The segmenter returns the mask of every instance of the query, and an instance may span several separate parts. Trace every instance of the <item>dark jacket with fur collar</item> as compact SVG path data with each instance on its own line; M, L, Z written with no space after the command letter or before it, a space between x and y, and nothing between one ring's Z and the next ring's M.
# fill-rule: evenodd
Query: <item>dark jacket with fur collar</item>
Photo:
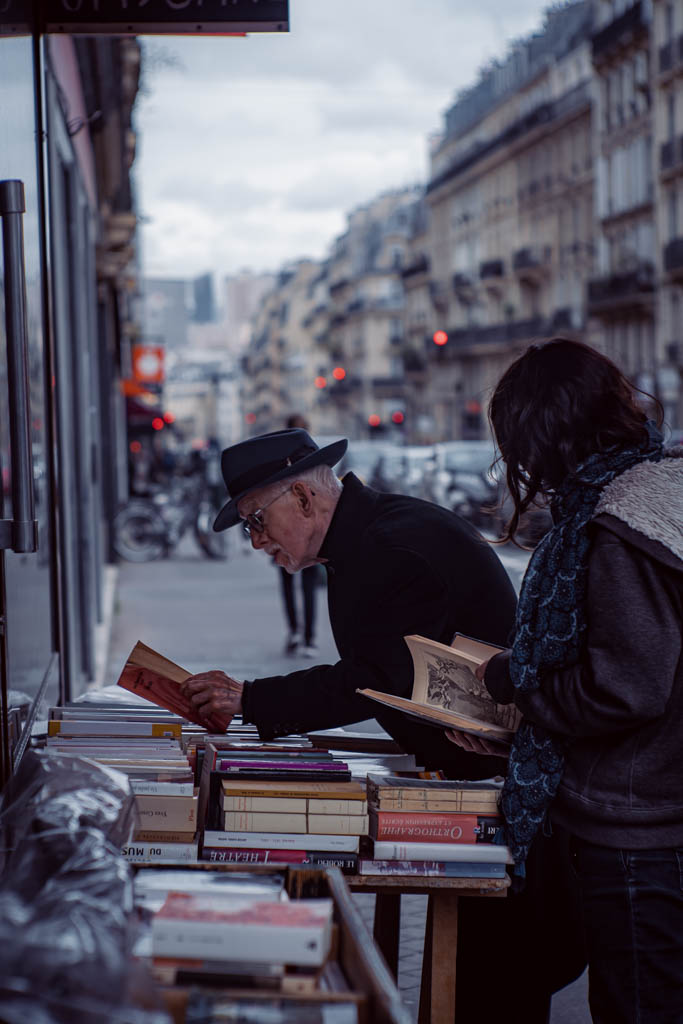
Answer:
M648 848L683 846L683 457L669 457L657 463L642 462L615 479L603 493L592 524L592 545L589 558L587 600L587 644L580 664L545 675L539 690L525 694L515 692L508 671L509 651L492 660L486 674L486 684L495 700L515 703L529 719L570 739L562 781L552 809L552 818L587 841L611 847ZM683 456L683 447L670 453Z

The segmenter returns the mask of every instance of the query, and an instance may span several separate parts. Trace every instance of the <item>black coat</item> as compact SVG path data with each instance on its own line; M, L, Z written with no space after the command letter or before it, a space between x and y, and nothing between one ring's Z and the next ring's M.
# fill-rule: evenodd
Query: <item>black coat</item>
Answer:
M505 646L513 625L516 600L510 580L494 551L464 520L442 507L410 497L373 491L350 473L343 480L343 491L319 556L327 560L329 616L340 659L335 665L322 665L281 676L258 679L245 686L244 719L255 723L264 739L346 725L375 717L407 752L414 753L427 767L442 768L459 777L479 778L492 774L498 766L490 759L468 754L445 739L441 730L424 726L358 695L355 690L368 687L410 698L414 666L403 636L415 633L448 644L457 632Z
M246 683L243 698L244 719L256 724L263 739L339 726L374 717L401 745L427 767L443 768L451 778L478 779L505 772L505 761L467 753L446 740L441 729L422 725L356 694L356 689L369 687L409 697L412 689L413 663L403 636L416 633L448 644L456 632L505 646L513 626L516 601L512 585L495 552L464 520L448 510L410 497L375 492L349 473L343 480L344 489L319 555L327 560L329 614L340 658L339 662ZM500 1019L546 1024L550 993L578 975L585 964L579 933L577 893L564 834L537 838L528 859L528 884L524 894L504 899L460 899L457 1022Z

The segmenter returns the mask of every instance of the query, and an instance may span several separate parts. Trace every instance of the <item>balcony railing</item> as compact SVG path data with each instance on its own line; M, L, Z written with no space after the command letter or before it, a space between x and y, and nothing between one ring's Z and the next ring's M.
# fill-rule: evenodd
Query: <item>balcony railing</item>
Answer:
M495 259L491 260L485 261L480 264L480 278L483 279L495 277L502 277L504 274L504 262L500 259Z
M594 35L592 39L592 50L593 58L604 59L613 51L625 44L647 27L644 17L642 1L638 0Z
M664 267L666 271L680 271L683 267L683 238L673 238L664 248Z
M449 351L461 350L470 346L484 344L503 344L507 342L524 340L530 338L545 336L551 333L549 322L542 317L538 316L527 319L516 321L510 321L488 326L479 326L473 325L448 331L448 344L436 351L442 351L445 355ZM425 342L425 348L428 353L434 353L435 349L431 337L426 337Z
M402 268L401 274L404 279L408 277L422 273L428 273L430 268L430 261L425 255L419 257L409 264Z
M544 250L537 246L519 248L513 255L513 267L515 271L520 271L539 268L544 264ZM546 252L546 261L548 256Z
M644 262L637 268L624 273L616 273L593 279L588 281L588 306L594 313L601 308L611 309L618 306L632 305L650 301L654 293L655 283L653 266L649 263Z
M471 290L473 286L472 278L468 275L463 273L454 273L452 280L452 285L455 292Z

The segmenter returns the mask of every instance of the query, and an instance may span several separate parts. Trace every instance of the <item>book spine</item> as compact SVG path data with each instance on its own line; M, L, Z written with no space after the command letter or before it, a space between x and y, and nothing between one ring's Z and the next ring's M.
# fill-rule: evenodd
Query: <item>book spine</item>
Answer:
M181 956L190 957L233 958L238 948L241 958L254 961L316 966L322 963L329 948L329 931L319 926L290 925L277 927L272 924L257 924L246 921L234 922L223 921L211 922L186 919L176 920L158 915L152 921L152 945L154 956L168 957Z
M197 843L163 843L141 842L137 841L122 848L122 856L130 862L142 863L157 862L192 862L197 861Z
M180 739L181 735L181 723L119 722L115 721L89 720L53 720L48 722L48 736L81 736L85 737L92 736L121 737L149 737L153 738L164 737Z
M307 849L319 851L333 851L358 852L359 840L357 836L351 836L328 834L297 834L208 830L204 834L204 846L257 848L264 849Z
M235 812L227 811L224 815L224 829L228 831L249 832L274 832L307 833L307 817L305 813L301 813Z
M135 831L131 845L142 843L149 843L155 845L166 843L191 843L195 841L195 832L189 831L174 831L162 830L158 831L152 830L142 829Z
M194 794L194 785L192 781L188 782L168 782L151 781L134 778L129 779L132 792L136 795L154 795L172 797L192 797Z
M346 815L363 815L367 814L367 801L364 799L353 799L317 798L309 797L307 809L309 813L331 815L335 814Z
M305 815L307 808L307 801L305 797L298 798L292 797L270 797L230 796L224 795L222 802L223 811L246 812L301 813Z
M487 877L492 878L505 877L506 871L505 864L467 861L457 862L378 860L361 859L358 863L358 875L410 875L432 877Z
M499 812L496 798L476 799L473 794L473 799L452 800L435 797L417 798L403 798L395 799L382 796L377 800L371 799L369 805L371 811L423 813L456 813L490 815L495 815Z
M489 843L463 843L459 844L416 842L404 843L392 841L374 841L373 860L423 861L432 860L442 862L465 861L495 863L512 863L510 849L506 846Z
M230 848L210 846L203 845L199 859L203 861L222 863L260 864L262 863L286 864L305 863L309 855L309 851L299 850L285 850Z
M141 827L154 830L193 831L197 828L197 797L168 797L140 795L135 797Z
M336 770L332 772L322 768L311 771L308 767L297 769L291 768L275 769L259 768L250 766L245 768L224 770L218 769L224 777L234 776L240 779L251 780L317 782L328 781L338 782L343 781L351 781L351 772L347 770Z
M233 759L219 758L216 766L219 771L239 771L250 768L261 771L262 770L313 771L330 772L335 776L340 772L348 771L348 765L343 763L285 760L281 761L270 761L231 758Z
M321 868L336 867L348 874L353 874L357 872L358 864L358 854L349 854L337 855L329 852L319 851L306 851L306 857L301 863L306 866Z
M380 840L441 843L476 843L480 842L493 843L502 828L501 818L459 814L439 814L398 812L379 812L370 814L370 832L373 837Z
M342 815L316 814L308 813L308 832L312 834L318 834L353 835L358 836L367 834L369 821L368 815Z

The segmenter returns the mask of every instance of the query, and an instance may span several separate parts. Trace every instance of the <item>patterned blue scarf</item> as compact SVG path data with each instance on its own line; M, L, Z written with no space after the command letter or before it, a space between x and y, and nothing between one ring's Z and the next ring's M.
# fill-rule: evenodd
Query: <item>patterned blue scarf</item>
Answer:
M514 640L510 661L510 674L513 685L524 693L540 687L544 672L577 664L585 645L586 626L585 605L588 558L590 542L587 527L605 486L614 478L635 464L648 459L660 461L663 437L652 423L648 423L648 441L641 446L627 449L614 447L589 457L554 495L551 505L553 526L534 551L523 581L517 611ZM524 864L530 845L555 795L563 772L565 741L524 718L514 738L501 804L505 825L505 837L513 856L517 882L525 876Z

